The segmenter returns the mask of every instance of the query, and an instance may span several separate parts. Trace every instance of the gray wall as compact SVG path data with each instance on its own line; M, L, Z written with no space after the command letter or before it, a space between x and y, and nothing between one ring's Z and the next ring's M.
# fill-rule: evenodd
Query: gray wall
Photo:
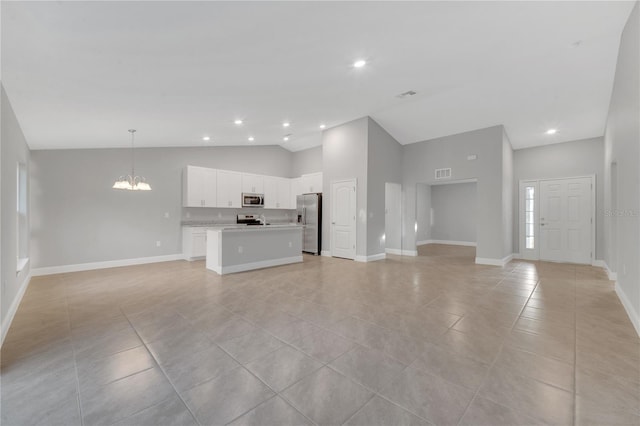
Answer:
M637 1L622 34L609 113L607 121L604 146L605 209L614 213L605 217L604 256L609 268L617 273L617 279L620 289L635 311L630 313L636 322L636 326L640 327L640 236L640 126L638 117L640 117L640 76L640 34L639 30L640 16L639 4ZM613 191L611 176L611 165L615 161L617 172L616 204L612 199Z
M514 183L513 179L514 171L514 167L513 150L509 139L503 127L502 158L502 246L503 248L502 252L503 258L514 253L514 248L512 243L513 239L513 220L514 212L513 208L514 198Z
M403 222L404 232L403 250L415 250L416 242L414 227L416 222L416 183L429 183L435 182L434 173L435 168L452 167L452 180L477 179L477 189L478 199L483 201L477 207L477 246L476 255L481 258L498 259L503 258L503 219L499 209L496 215L496 206L502 206L502 174L503 126L496 126L403 146L403 187L412 189L405 192L404 218ZM473 161L466 160L469 154L477 154L477 159Z
M33 151L31 172L32 186L32 238L31 243L33 267L45 267L174 254L181 253L181 239L180 224L183 214L181 192L182 169L187 165L192 165L287 177L291 176L291 153L280 147L268 146L246 147L154 148L136 149L136 173L145 176L154 189L149 192L116 191L110 188L114 180L128 170L130 151L125 149L49 150ZM222 209L185 209L185 212L197 212L207 218ZM156 248L156 241L161 241L161 246Z
M6 331L8 325L6 316L12 304L17 298L20 288L29 274L30 267L29 263L20 273L16 275L17 257L17 211L16 207L17 191L17 166L19 162L25 164L28 172L30 165L30 151L3 86L0 85L1 106L0 110L0 141L1 199L2 213L0 221L1 246L0 244L1 308L2 330ZM31 211L32 206L27 199L27 212ZM29 247L27 247L27 253L31 256ZM27 223L27 234L29 231L29 223ZM27 190L29 194L29 184Z
M420 183L416 184L416 219L417 223L416 244L422 243L426 243L426 241L431 239L431 185Z
M322 153L322 146L316 147L292 153L292 158L291 177L298 177L304 174L319 172L323 172Z
M530 179L561 178L596 174L596 259L604 259L604 186L603 165L604 145L603 138L588 139L563 143L518 150L514 151L514 175L515 193L519 192L519 181ZM514 251L519 252L519 202L518 195L515 195L513 205L514 217L513 240Z
M368 118L367 193L367 256L385 253L385 215L385 183L402 183L402 146L373 119ZM400 249L402 247L390 247Z
M434 222L431 228L431 239L436 240L441 240L465 242L476 242L476 231L477 187L477 183L460 183L458 184L435 185L431 186L431 203L434 213Z
M364 117L324 131L322 136L323 172L323 228L322 243L324 251L329 251L331 246L331 231L330 224L331 202L331 183L337 180L355 178L357 182L357 201L356 243L357 247L356 256L366 256L367 252L367 166L368 144L368 117Z

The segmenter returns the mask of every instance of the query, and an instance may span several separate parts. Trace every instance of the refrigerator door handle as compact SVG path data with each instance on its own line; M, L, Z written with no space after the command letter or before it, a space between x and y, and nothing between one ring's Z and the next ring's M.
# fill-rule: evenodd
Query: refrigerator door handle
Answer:
M303 219L303 225L306 225L306 207L303 207L303 211L302 215Z

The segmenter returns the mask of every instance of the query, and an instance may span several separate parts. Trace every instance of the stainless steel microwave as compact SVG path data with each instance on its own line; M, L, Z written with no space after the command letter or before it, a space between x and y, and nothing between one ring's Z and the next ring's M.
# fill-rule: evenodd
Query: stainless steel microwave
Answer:
M264 207L264 194L246 193L242 193L242 207Z

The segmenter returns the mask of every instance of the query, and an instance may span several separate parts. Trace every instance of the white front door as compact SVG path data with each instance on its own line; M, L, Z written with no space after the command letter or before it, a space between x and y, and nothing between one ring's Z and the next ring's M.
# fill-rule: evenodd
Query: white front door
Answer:
M540 194L540 208L539 212L540 228L540 259L551 261L590 264L592 259L592 177L578 178L543 180L539 182Z
M351 259L355 259L356 251L356 183L355 179L333 182L331 196L331 256Z
M402 226L401 207L402 203L401 186L400 184L387 182L385 185L385 248L392 250L401 250L401 230Z

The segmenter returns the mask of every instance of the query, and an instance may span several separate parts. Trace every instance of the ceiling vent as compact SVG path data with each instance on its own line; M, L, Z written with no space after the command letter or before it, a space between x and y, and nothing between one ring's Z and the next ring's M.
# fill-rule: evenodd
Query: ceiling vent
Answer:
M405 98L413 96L417 94L417 92L412 90L408 90L410 91L407 91L396 96L399 98Z
M441 169L436 169L435 172L435 178L436 180L452 178L451 177L452 168L443 168Z

